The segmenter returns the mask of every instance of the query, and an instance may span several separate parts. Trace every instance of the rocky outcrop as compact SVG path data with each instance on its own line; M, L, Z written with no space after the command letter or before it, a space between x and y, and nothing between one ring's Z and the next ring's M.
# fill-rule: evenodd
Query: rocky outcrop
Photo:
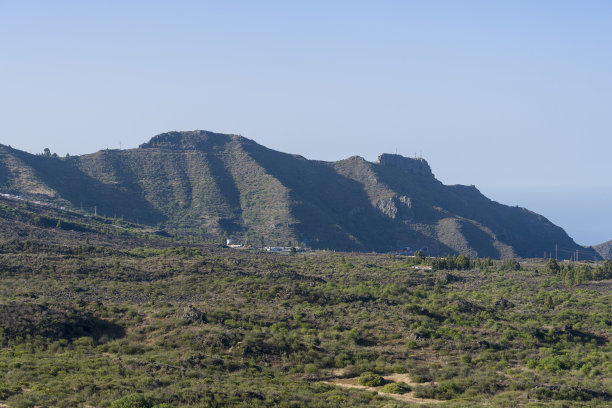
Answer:
M204 313L192 306L188 305L182 309L180 314L180 318L188 323L192 323L205 322L206 320Z
M378 163L385 166L390 166L398 168L407 174L411 174L425 176L434 176L426 160L422 158L414 158L414 159L395 154L385 154L378 156Z
M389 198L381 198L375 203L375 207L385 215L394 220L398 219L401 220L411 220L414 218L414 214L410 197L404 196L399 196L395 194Z
M607 259L612 259L612 240L592 247L599 253L599 254L602 258Z

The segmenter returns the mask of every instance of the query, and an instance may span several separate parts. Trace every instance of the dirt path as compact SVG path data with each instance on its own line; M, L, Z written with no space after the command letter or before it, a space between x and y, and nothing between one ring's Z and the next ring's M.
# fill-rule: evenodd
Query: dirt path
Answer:
M369 387L358 384L358 377L351 378L335 378L328 381L324 381L324 383L344 388L359 389L378 392L379 395L395 399L400 401L419 404L436 404L446 402L439 400L418 398L414 396L414 391L404 394L393 394L381 392L382 386L376 387ZM412 381L408 374L390 374L382 377L389 382L404 382L412 387L419 385L427 385L425 384L418 384Z

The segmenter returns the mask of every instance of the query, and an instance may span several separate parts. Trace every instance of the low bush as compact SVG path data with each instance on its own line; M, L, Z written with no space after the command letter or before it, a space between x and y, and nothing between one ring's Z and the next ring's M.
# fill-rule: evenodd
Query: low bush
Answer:
M0 385L0 400L5 400L9 398L11 396L17 394L21 392L21 388L19 386L11 385Z
M575 387L561 386L563 387L538 387L529 392L529 397L541 400L558 400L581 401L590 401L593 397L591 392Z
M384 385L380 392L382 392L394 394L403 394L411 392L412 390L410 386L404 382L393 382L395 383L391 383Z
M359 384L365 386L374 387L381 386L385 384L385 382L384 378L379 375L372 372L365 372L360 375L358 382Z
M111 403L111 408L152 408L154 405L141 394L131 394L121 398Z

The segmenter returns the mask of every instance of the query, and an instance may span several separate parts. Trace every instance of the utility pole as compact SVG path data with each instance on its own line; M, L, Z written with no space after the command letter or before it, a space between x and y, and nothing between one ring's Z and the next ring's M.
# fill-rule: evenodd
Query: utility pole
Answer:
M97 216L97 206L94 206L94 216L98 217Z
M555 260L558 260L558 246L559 245L555 244Z

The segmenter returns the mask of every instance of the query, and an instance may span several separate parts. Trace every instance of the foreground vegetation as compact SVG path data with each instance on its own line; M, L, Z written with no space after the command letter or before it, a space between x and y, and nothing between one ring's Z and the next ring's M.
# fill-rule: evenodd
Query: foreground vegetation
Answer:
M57 406L61 407L314 406L406 406L410 404L368 391L337 388L323 381L336 376L360 377L362 381L375 381L384 373L407 373L415 384L385 385L385 392L411 393L438 406L612 406L611 281L604 279L608 265L584 265L502 262L488 260L397 258L384 255L326 253L277 255L199 247L139 248L123 249L89 245L56 246L27 240L0 244L0 398L11 407ZM587 269L600 272L581 275L579 283L566 271ZM414 265L430 263L443 270L415 270Z

